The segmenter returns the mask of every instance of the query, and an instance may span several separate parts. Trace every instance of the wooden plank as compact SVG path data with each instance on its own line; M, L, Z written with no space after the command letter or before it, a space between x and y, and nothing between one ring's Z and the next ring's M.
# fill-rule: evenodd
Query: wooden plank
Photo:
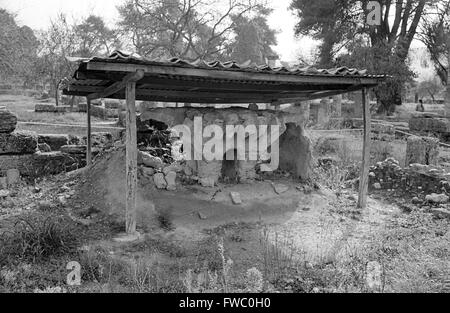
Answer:
M369 91L366 87L362 92L363 110L363 121L364 125L363 138L363 150L361 170L360 178L359 183L359 187L358 208L366 209L367 202L367 198L369 178L370 151L371 143L371 139L370 135L371 129L370 101L369 95Z
M144 71L140 70L135 71L137 72L131 73L129 74L124 77L122 81L116 82L114 83L110 86L105 88L101 87L102 89L103 90L87 95L90 100L101 98L105 98L120 91L124 89L128 82L135 82L143 78L144 76Z
M225 70L190 68L156 65L130 64L118 63L96 62L89 62L87 65L87 70L100 71L135 72L138 70L142 70L146 73L170 75L195 76L219 79L240 80L255 80L281 82L303 83L320 84L356 84L368 86L376 86L383 78L359 77L355 77L327 75L303 75L281 74L250 72Z
M87 143L86 158L87 166L91 166L92 164L92 151L91 153L92 145L91 126L91 108L90 110L91 105L91 101L88 97L87 100Z
M126 84L126 230L127 234L136 234L136 202L137 180L137 140L136 117L135 98L136 82L130 82Z

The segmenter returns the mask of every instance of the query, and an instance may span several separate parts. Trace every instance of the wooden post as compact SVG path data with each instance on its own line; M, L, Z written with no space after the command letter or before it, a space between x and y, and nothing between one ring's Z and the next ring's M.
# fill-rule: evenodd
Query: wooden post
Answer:
M370 137L371 129L370 102L368 90L369 89L365 88L362 91L363 120L364 124L363 152L361 170L360 178L359 183L359 187L358 208L364 209L367 203L368 183L369 173L370 153L371 139Z
M135 98L136 86L136 82L130 82L126 84L126 232L131 235L136 233L136 200L137 178L137 141L136 118Z
M91 101L88 97L87 99L87 144L86 142L87 146L86 158L87 166L90 166L92 163L92 155L91 150L92 144L91 139L92 141L91 134L91 112L90 108L91 104Z

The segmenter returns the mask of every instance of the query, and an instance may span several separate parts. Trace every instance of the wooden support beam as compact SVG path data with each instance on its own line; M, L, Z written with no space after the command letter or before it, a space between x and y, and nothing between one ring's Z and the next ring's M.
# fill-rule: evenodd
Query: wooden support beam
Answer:
M327 98L331 96L334 96L352 92L363 89L364 87L359 85L355 85L341 90L330 90L326 91L312 92L305 96L296 98L290 98L282 99L272 102L273 105L276 105L288 103L293 103L302 101L319 99L323 98Z
M87 99L87 110L86 108L87 114L87 141L86 160L87 166L91 166L92 164L92 151L91 153L92 145L91 126L91 108L90 110L91 105L91 101L88 97Z
M253 91L258 92L279 92L281 91L296 92L307 90L315 91L334 90L340 90L348 88L352 84L328 84L324 85L311 83L304 83L299 86L298 84L273 82L248 81L244 84L233 81L228 81L221 79L210 79L206 80L201 78L180 79L182 78L175 79L171 76L163 77L160 75L147 75L139 81L143 88L164 89L189 90L218 92L222 91L233 92ZM100 84L105 81L122 81L126 74L118 72L110 73L111 72L88 71L84 72L78 70L75 75L78 80L91 80L93 85ZM74 86L69 86L70 90ZM262 88L260 84L264 84ZM93 91L97 92L98 90Z
M90 94L86 97L91 100L100 98L104 98L108 97L108 96L119 92L124 89L129 82L135 82L143 78L144 76L144 71L142 70L137 70L136 72L132 73L129 74L124 77L122 81L116 82L100 91Z
M361 170L360 178L359 183L359 187L358 208L365 209L367 204L367 200L369 177L370 151L371 143L371 139L370 135L371 131L371 125L370 104L369 91L366 87L362 91L363 113L363 121L364 125L363 138L363 150Z
M136 83L134 82L128 82L126 85L126 233L132 235L136 233L136 202L137 180L137 140L136 117L135 99Z

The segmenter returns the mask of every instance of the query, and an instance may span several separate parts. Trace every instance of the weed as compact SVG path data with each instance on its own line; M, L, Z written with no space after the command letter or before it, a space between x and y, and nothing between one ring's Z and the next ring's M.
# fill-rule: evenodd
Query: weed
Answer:
M16 222L13 230L5 232L0 239L0 264L8 263L12 260L38 262L53 256L59 256L74 253L79 243L79 239L76 234L73 227L67 219L42 212L41 214L29 215L21 218Z
M175 227L173 223L173 219L172 212L169 210L165 210L161 211L158 211L157 214L157 219L159 224L161 228L167 231L172 231L176 228Z

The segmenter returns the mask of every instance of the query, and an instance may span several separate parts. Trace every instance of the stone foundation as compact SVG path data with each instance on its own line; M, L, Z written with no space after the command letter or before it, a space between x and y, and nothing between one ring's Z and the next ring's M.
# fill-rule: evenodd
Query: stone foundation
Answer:
M309 179L311 172L311 145L303 127L308 117L308 111L296 110L290 112L276 111L259 111L235 107L222 109L181 107L179 108L147 108L138 118L140 124L150 120L164 123L170 128L181 125L187 126L190 130L192 136L194 136L194 117L202 117L201 129L195 130L199 133L203 134L207 126L212 124L220 126L226 136L226 125L256 126L257 133L250 131L245 134L245 160L240 160L236 158L220 160L215 159L210 161L204 159L200 160L177 160L183 167L183 176L196 181L202 185L212 187L220 181L227 183L236 183L254 180L257 176L259 166L264 163L268 163L267 154L260 155L256 147L249 144L249 138L261 140L261 134L258 130L260 125L269 125L268 135L270 139L270 125L278 125L280 136L279 141L280 169L291 171L296 178ZM222 151L223 155L237 153L237 149L229 149L229 151ZM204 138L200 144L203 150L210 138ZM193 157L195 142L192 138L190 150ZM183 147L184 154L189 151L189 147ZM225 135L222 143L225 150ZM256 159L248 157L256 154ZM172 155L181 154L175 151ZM177 146L177 140L172 144ZM234 140L236 148L236 134Z

